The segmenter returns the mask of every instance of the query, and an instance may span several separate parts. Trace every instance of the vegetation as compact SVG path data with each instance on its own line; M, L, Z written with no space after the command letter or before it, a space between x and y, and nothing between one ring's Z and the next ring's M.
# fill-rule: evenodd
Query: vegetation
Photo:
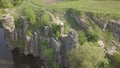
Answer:
M97 13L118 13L119 15L119 10L120 12L119 7L120 6L119 1L85 1L81 0L83 1L65 1L57 3L52 4L48 4L47 7L54 8L54 9L61 8L61 9L66 8L72 8L82 11L87 11Z
M84 44L87 40L87 38L84 32L85 31L79 31L78 34L78 36L80 44Z
M51 35L54 36L55 36L59 38L61 37L60 26L56 24L53 24L52 26L52 30Z
M105 54L104 53L102 49L96 46L93 45L95 44L89 43L85 43L81 46L78 45L75 50L74 48L70 53L69 55L70 63L70 68L98 68L100 64L101 64L104 59Z
M16 6L22 3L24 0L13 0L12 3L15 7Z
M23 2L25 0L0 0L0 8L13 8L11 7L16 6Z
M89 30L87 30L86 33L87 40L93 42L97 42L99 38L98 35L97 35L93 32L92 32Z
M49 24L51 20L49 15L45 13L41 16L40 21L40 23L39 23L41 26L45 26Z
M24 50L25 46L25 41L22 39L18 39L20 40L15 40L14 43L15 47L19 48L21 52L21 54Z
M27 34L30 36L34 35L33 34L31 30L29 30L31 29L27 30Z
M54 53L53 49L48 46L49 45L47 41L48 40L43 39L45 40L40 41L42 42L43 49L43 53L48 61L48 63L51 63L53 55L53 51Z
M118 52L115 53L109 57L110 61L110 64L112 68L119 68L120 66L120 53Z
M17 18L19 19L15 19L15 25L17 28L21 28L22 27L24 22L23 22L22 18Z
M11 6L12 6L10 2L11 1L5 0L0 0L0 8L7 8Z
M24 24L24 22L21 16L27 21L29 26L27 31L27 35L32 36L33 34L33 32L39 32L37 33L41 35L37 37L43 36L42 37L44 38L40 41L39 41L41 44L41 49L43 50L43 54L46 58L48 64L52 66L52 68L61 68L61 65L57 62L53 61L54 51L55 50L51 47L46 39L45 33L44 30L44 26L52 25L51 26L50 32L49 34L50 38L53 37L57 37L60 41L62 40L61 36L61 32L60 25L56 24L55 25L53 21L52 23L52 16L47 13L48 11L52 13L53 13L54 16L59 16L64 20L65 24L64 29L64 33L67 34L70 28L75 29L78 33L79 43L80 43L76 48L71 50L68 54L70 63L70 68L119 68L120 66L120 52L112 54L114 55L106 56L103 49L98 46L98 41L101 40L105 43L105 48L109 49L108 48L107 46L111 47L111 45L113 45L112 41L114 40L113 35L110 30L101 31L103 30L97 25L95 21L92 20L93 16L100 19L104 19L105 24L109 19L116 19L114 20L120 19L120 1L115 1L101 0L103 1L95 0L65 0L60 2L52 3L42 3L41 1L37 0L0 0L0 23L1 21L2 16L5 12L4 8L10 8L15 9L15 13L14 11L12 14L15 18L15 25L17 29L21 29ZM82 18L86 20L85 25L86 23L88 27L89 28L85 29L80 28L80 27L76 21L71 15L72 14L78 16L82 19ZM19 38L21 39L13 41L15 46L16 47L23 51L25 46L25 42L24 39ZM40 67L39 62L40 64L40 59L37 63L38 67Z
M25 16L27 19L31 24L32 25L34 25L36 21L36 18L34 12L30 9L26 9L25 12Z
M48 63L52 62L53 54L53 49L51 48L45 48L43 51L43 52L45 56L48 61Z
M60 68L60 64L56 63L53 63L53 68Z
M109 59L105 58L104 59L100 66L98 67L101 68L111 68L110 64Z

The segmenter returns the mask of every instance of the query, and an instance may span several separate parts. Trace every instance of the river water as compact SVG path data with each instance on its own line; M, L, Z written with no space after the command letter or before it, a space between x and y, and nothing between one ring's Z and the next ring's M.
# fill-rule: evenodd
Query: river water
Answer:
M36 62L36 58L35 58L31 55L26 56L22 54L21 55L18 49L14 49L12 52L6 45L6 43L4 37L4 33L3 29L0 29L0 68L38 68L34 65L36 65L35 60Z
M5 47L6 43L4 37L4 33L2 29L0 29L0 68L13 68L13 63L14 65L12 54L10 50L6 45Z

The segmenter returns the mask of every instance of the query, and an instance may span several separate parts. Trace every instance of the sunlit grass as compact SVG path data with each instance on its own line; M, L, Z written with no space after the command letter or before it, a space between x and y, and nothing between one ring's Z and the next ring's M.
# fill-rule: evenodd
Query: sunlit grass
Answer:
M17 12L21 12L28 8L38 12L38 14L41 9L43 10L44 9L48 9L52 10L50 9L57 10L61 11L61 10L70 8L85 12L100 13L104 13L104 14L108 13L115 17L116 17L120 18L120 1L64 1L53 3L43 3L39 0L27 0L25 1L20 5L15 8L17 11Z
M62 2L54 3L50 4L46 4L44 5L48 8L61 9L68 8L72 8L83 11L86 11L100 13L115 13L120 14L120 1L64 1Z
M113 13L120 14L120 1L65 1L54 3L48 3L50 4L46 3L43 3L39 0L27 0L23 2L24 3L19 6L15 8L20 9L21 7L21 9L26 7L27 8L35 9L41 7L43 7L53 9L60 9L71 8L83 11L86 11L98 13Z

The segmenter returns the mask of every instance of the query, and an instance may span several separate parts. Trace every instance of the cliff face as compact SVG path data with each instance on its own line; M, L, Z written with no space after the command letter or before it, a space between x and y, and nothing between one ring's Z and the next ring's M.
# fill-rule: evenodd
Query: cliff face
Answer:
M5 34L5 38L8 46L13 50L14 48L18 48L20 51L20 52L25 54L26 55L32 54L35 57L39 57L42 62L42 65L46 68L50 67L52 68L54 65L54 63L58 63L60 65L65 68L68 68L69 66L68 56L68 52L73 48L75 48L78 43L79 39L78 38L78 32L73 29L69 29L69 32L67 34L63 34L65 33L64 28L64 22L62 22L57 16L57 20L54 16L52 16L54 20L54 21L51 22L58 22L55 25L52 23L41 28L34 28L34 26L30 24L30 22L25 18L21 16L20 19L22 21L20 26L18 28L18 24L15 23L14 18L11 14L3 16L2 25L4 29ZM71 17L75 19L76 23L78 24L81 29L86 30L87 30L90 25L91 24L86 23L88 18L94 22L104 31L106 29L110 29L113 33L116 38L117 38L118 42L120 42L120 25L118 21L116 20L111 20L106 23L104 23L104 21L98 18L88 16L86 19L79 16L73 15L75 14L70 14ZM102 42L104 45L103 41Z
M98 18L94 16L92 16L92 20L95 21L96 24L104 31L107 29L109 29L113 34L116 39L117 37L117 41L120 42L120 21L118 20L113 19L109 19L108 21L103 20L105 19Z
M31 25L28 23L30 22L25 19L26 18L21 17L22 22L22 26L19 28L15 27L17 28L10 29L14 26L16 26L14 22L15 21L10 19L13 19L13 15L12 17L11 15L7 17L11 17L6 19L3 18L2 24L5 32L5 38L8 46L13 50L14 48L18 48L20 51L20 52L25 54L26 55L32 54L35 57L39 57L42 62L43 65L47 68L50 66L51 67L53 66L49 64L52 63L57 63L62 65L62 66L67 68L68 66L68 58L67 53L70 49L75 48L77 43L78 43L78 36L76 31L72 29L69 30L68 34L62 36L62 34L61 35L60 37L55 36L52 29L53 29L54 25L50 24L51 25L45 26L41 29L43 30L39 30L38 28L33 31L32 30L32 35L29 31L30 28L31 30ZM64 25L58 24L59 25L55 25L58 26L60 29L60 33L64 33L63 32L64 30L64 28L60 26ZM48 54L51 54L51 56L48 56ZM5 24L10 24L8 25L3 25ZM9 26L9 28L5 28L7 27Z
M108 21L107 29L108 27L113 33L116 38L117 38L118 42L120 42L120 21L115 20L112 20Z

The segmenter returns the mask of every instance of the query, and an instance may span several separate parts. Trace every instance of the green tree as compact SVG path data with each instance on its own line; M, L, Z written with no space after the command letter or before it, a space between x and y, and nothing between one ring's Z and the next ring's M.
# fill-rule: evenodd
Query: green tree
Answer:
M75 50L74 48L69 54L70 66L70 68L98 68L101 63L104 59L105 54L104 51L99 47L93 45L95 44L89 43L85 43L81 46L77 46Z
M120 66L120 53L118 52L115 53L109 57L111 66L113 68L119 68Z

